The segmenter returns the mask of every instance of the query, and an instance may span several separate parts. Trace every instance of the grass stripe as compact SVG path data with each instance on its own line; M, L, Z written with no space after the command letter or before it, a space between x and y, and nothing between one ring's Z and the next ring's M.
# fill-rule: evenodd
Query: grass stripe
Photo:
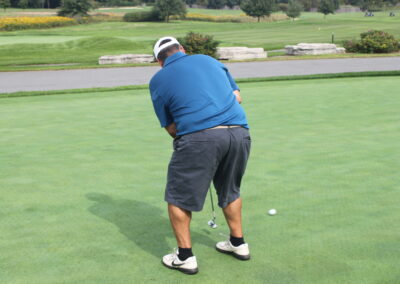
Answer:
M246 83L260 82L277 81L305 80L316 79L343 78L372 77L400 76L400 70L398 71L379 71L357 72L336 73L330 74L297 75L291 76L262 77L255 78L251 78L237 79L236 82L241 84ZM55 95L66 94L77 94L97 92L123 91L128 90L133 90L148 89L148 84L144 85L131 85L116 87L85 88L81 89L53 90L55 91L29 91L6 93L1 93L0 98L22 97L35 96Z

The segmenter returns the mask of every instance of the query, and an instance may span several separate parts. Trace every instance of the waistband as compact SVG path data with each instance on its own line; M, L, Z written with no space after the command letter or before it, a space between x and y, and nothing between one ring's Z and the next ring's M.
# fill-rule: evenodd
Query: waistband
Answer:
M219 129L230 128L243 127L239 125L221 125L219 126L214 127L210 128L207 129Z

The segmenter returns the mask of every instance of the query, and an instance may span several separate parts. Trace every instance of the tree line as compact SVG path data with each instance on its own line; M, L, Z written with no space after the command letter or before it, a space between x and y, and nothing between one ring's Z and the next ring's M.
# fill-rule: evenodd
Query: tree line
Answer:
M303 7L304 11L309 11L313 9L318 9L322 6L332 6L336 9L341 5L351 5L360 7L362 10L373 11L379 10L383 7L394 6L399 3L400 0L295 0ZM260 7L267 5L279 7L284 7L285 5L289 5L291 0L180 0L190 7L194 5L215 9L241 7L250 5ZM19 8L57 8L62 6L64 0L0 0L0 6L4 8L10 7ZM97 1L87 0L94 5L101 6L133 6L145 4L148 5L154 5L157 0L95 0Z

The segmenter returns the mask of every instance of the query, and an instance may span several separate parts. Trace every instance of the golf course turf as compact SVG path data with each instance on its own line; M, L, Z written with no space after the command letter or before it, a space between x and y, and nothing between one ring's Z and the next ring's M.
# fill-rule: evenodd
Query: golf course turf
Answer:
M214 251L215 242L226 239L228 232L221 211L217 212L218 229L212 230L206 225L211 216L210 203L207 199L203 211L193 215L192 228L193 250L198 258L200 274L189 276L165 268L160 264L161 257L172 250L175 245L163 199L167 165L172 151L172 142L164 130L160 129L146 89L60 95L0 98L0 283L182 283L189 280L193 283L395 283L400 279L399 209L400 193L400 131L400 76L241 83L243 106L247 112L252 136L252 152L243 185L245 239L250 245L252 259L246 263ZM277 208L277 215L270 217L267 213L270 208Z
M116 22L110 22L80 25L50 29L43 29L0 32L0 71L11 71L62 68L73 68L94 67L98 66L98 58L103 55L139 53L151 54L154 42L162 36L168 35L180 37L191 31L198 32L214 36L214 39L220 41L222 46L235 46L262 47L267 50L280 49L289 44L297 44L301 42L316 43L330 43L334 33L336 44L341 45L343 40L359 38L360 33L373 29L380 30L391 33L398 39L400 35L400 17L389 17L387 11L375 13L375 17L364 17L362 12L356 13L339 13L327 16L326 20L321 13L305 12L295 21L288 20L275 22L224 23L189 21L173 21L167 24L146 22L138 23ZM221 13L221 10L189 9L190 13L202 13L209 12ZM224 11L234 14L243 12L235 10ZM68 64L65 66L50 66L46 64Z

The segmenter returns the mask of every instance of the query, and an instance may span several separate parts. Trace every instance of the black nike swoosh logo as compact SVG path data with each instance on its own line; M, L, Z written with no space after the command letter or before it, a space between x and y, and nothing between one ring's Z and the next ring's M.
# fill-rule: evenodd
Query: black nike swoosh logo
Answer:
M178 267L183 265L185 263L176 264L174 260L172 263L172 266L174 266Z

